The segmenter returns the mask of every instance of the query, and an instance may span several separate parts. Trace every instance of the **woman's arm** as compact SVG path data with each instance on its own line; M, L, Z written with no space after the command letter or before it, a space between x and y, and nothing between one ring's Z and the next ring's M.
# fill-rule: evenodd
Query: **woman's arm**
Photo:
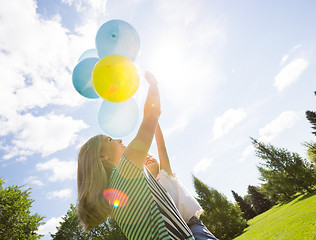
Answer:
M154 76L150 72L146 72L145 77L148 83L149 83L149 87L146 101L144 107L144 114L142 122L136 136L127 147L125 150L125 154L130 161L140 168L143 168L144 162L150 148L155 131L161 111L160 106L160 98L156 80Z
M160 169L164 169L170 176L174 176L173 175L171 168L170 163L167 152L166 148L165 143L161 129L159 123L156 128L155 137L157 145L158 152L160 163Z

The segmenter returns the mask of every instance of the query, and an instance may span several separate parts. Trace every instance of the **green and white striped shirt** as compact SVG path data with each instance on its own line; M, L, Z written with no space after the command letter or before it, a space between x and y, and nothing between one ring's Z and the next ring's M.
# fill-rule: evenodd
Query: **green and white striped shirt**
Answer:
M157 181L148 170L147 168L141 169L127 159L127 157L123 154L120 162L117 166L113 168L110 180L110 188L118 190L126 194L129 197L127 203L123 205L113 206L113 217L123 232L129 240L148 240L152 239L163 240L172 239L190 240L194 240L192 233L180 214L170 196Z

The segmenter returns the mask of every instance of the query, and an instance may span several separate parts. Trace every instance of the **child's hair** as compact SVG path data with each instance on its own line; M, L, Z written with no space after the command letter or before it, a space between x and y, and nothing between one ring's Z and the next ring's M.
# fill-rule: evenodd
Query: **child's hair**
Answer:
M79 153L78 160L77 182L78 186L78 216L81 224L85 232L87 232L101 223L111 214L111 207L103 196L103 192L107 187L111 172L114 165L110 163L102 162L100 157L100 153L104 136L100 135L97 135L88 140L81 148Z

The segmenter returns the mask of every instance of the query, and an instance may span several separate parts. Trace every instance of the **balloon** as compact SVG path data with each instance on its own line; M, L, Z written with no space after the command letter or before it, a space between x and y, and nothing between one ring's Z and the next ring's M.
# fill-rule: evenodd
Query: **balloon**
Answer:
M115 54L124 56L128 58L133 61L137 58L140 48L140 39L138 34L134 27L128 23L124 21L120 20L112 20L103 24L99 29L96 36L96 47L99 57L102 58L106 56Z
M80 62L84 59L89 58L99 58L98 54L96 49L89 49L87 50L81 54L78 60L78 62Z
M137 123L138 119L138 107L136 102L132 97L130 99L124 102L118 103L114 103L106 101L103 101L100 107L98 114L98 120L100 128L107 134L113 137L122 137L127 135L133 131Z
M77 64L73 71L72 77L73 83L74 86L78 93L87 98L91 98L92 99L97 98L99 97L95 91L92 85L91 79L91 75L93 68L98 61L100 59L96 58L86 58Z
M136 91L139 85L139 78L138 74L137 69L132 61L125 57L118 55L109 55L99 60L95 66L92 72L92 84L95 90L99 96L108 101L113 102L122 102L130 98Z

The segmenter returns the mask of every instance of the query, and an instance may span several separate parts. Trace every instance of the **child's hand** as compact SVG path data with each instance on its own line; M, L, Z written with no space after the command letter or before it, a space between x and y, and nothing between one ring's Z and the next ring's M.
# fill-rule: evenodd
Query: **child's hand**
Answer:
M157 84L157 80L156 79L152 73L148 71L145 72L145 77L147 81L150 85L155 85Z

